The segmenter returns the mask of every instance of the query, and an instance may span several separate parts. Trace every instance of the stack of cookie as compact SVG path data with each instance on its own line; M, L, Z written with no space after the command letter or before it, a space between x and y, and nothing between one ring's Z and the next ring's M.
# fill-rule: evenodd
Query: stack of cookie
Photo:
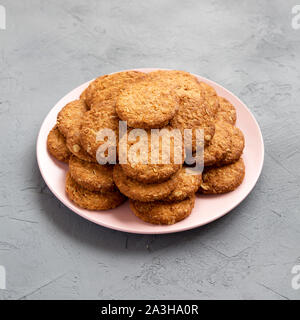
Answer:
M48 135L48 150L56 159L70 163L66 181L66 194L80 207L92 210L105 210L116 207L125 201L127 196L130 200L130 206L134 214L144 221L156 224L173 224L187 217L194 207L195 195L197 191L204 194L216 194L232 191L240 185L243 179L245 170L241 156L244 146L244 138L242 132L234 126L236 119L235 109L226 99L218 97L214 89L205 83L199 81L189 73L181 71L165 71L161 70L145 74L135 71L124 72L98 77L82 94L80 99L67 104L58 115L56 125ZM153 129L160 129L158 140L176 128L183 134L185 129L192 129L191 145L187 146L193 153L197 149L195 130L204 129L204 162L205 168L203 174L192 175L187 172L184 164L185 156L184 147L180 145L181 158L175 160L174 154L179 145L172 139L169 148L171 154L170 163L163 162L165 150L160 143L158 149L153 143ZM102 165L97 162L97 152L105 140L97 139L97 133L102 129L109 129L116 133L117 140L111 142L113 147L118 147L119 163L112 165ZM147 149L143 148L140 139L135 140L132 135L134 128L145 129L145 138L148 143ZM123 156L120 144L128 151L134 145L140 145L140 150L133 159L127 151ZM119 136L119 120L127 121L127 131L123 136ZM158 156L155 163L150 161L156 148Z

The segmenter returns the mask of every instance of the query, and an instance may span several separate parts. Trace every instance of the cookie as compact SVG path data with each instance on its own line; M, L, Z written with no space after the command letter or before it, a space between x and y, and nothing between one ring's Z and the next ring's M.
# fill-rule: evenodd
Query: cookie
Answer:
M100 108L92 109L85 113L82 119L81 125L80 138L81 143L85 150L94 158L96 158L98 148L105 142L102 140L97 141L97 134L100 130L105 129L109 129L114 132L117 140L119 119L116 113L114 104L111 100L107 100L102 102ZM116 143L112 143L111 147L116 147Z
M68 163L71 154L66 145L66 142L64 137L60 132L56 124L53 129L49 132L47 140L47 146L48 150L52 156L53 156L58 160Z
M237 128L228 122L224 121L220 121L215 124L216 131L209 146L204 149L204 166L219 165L223 165L232 163L238 160L243 152L244 146L244 138L242 132Z
M204 96L206 102L213 110L217 111L219 107L219 100L216 92L214 88L206 83L204 82L200 82L199 84Z
M82 100L76 100L69 103L62 108L62 110L58 113L57 120L57 125L61 133L62 133L66 138L70 129L76 127L81 121L83 114L87 111L87 107L84 101Z
M102 100L103 101L108 100L115 99L122 90L128 85L144 77L144 73L136 71L124 71L126 72L121 72L108 75L101 76L94 80L90 84L87 88L81 95L81 99L83 99L90 108L94 98L98 96L98 100Z
M66 184L65 189L68 196L75 204L82 208L90 210L106 210L115 208L123 203L127 199L118 191L113 191L105 193L95 192L90 191L84 188L77 183L75 181L71 176L71 175L68 171L66 178Z
M168 124L168 123L174 116L178 109L178 100L172 88L150 80L149 79L145 79L132 84L132 85L121 92L116 101L116 111L120 119L127 122L129 127L138 128L160 128Z
M185 169L187 168L184 168L180 169L176 176L176 186L174 190L163 200L168 201L180 201L196 193L200 186L202 181L202 176L201 174L193 175L195 174L191 174Z
M143 138L143 137L131 139L131 133L132 129L128 129L127 136L120 137L119 148L119 159L123 170L126 175L133 179L143 183L159 183L167 180L181 168L184 160L184 151L182 143L178 143L177 135L172 136L171 127L167 127L161 130L146 130L147 135ZM130 152L137 146L137 142L141 147L145 146L143 150L137 150L137 152ZM125 159L124 150L127 146L127 159L124 161L120 159ZM152 148L158 156L155 162L153 160L155 153L152 154ZM170 141L170 149L167 143L161 141ZM159 145L156 145L156 141L160 141ZM121 147L124 141L124 148ZM148 149L146 145L148 142ZM181 133L178 130L177 133Z
M216 115L216 121L226 121L232 124L233 126L236 122L236 118L237 118L235 107L226 99L222 97L218 97L219 105L218 111Z
M86 189L93 191L105 192L117 190L116 189L113 179L113 166L107 165L101 165L96 163L92 163L84 161L74 156L72 156L69 161L69 169L71 177L80 185Z
M235 190L242 182L244 178L245 174L245 167L242 157L238 161L232 164L220 167L206 168L203 173L203 181L200 187L199 192L206 194L220 194L229 192Z
M192 196L181 201L173 202L158 201L150 202L142 202L138 201L130 200L130 207L134 214L139 218L144 221L149 223L163 225L163 224L170 225L180 221L189 216L194 206L195 199L195 195Z
M177 174L173 175L170 179L161 183L151 184L145 184L132 179L126 175L120 165L114 165L113 176L115 183L122 194L126 195L128 198L145 202L151 201L160 200L167 197L172 191L176 187L177 181Z

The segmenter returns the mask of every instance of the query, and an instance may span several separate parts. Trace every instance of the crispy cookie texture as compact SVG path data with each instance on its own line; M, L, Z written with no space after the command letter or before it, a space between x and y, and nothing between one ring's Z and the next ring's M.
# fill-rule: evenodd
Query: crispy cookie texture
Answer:
M162 83L152 81L148 77L147 79L134 83L129 87L121 92L116 102L116 110L120 119L127 122L129 127L138 128L143 128L147 129L152 128L160 128L168 124L168 123L175 115L178 109L178 100L172 88L167 86L162 85Z
M48 150L52 156L54 156L57 160L62 161L68 163L71 154L66 145L66 142L64 137L60 132L56 124L49 133L48 135L47 142L47 146Z
M71 177L80 185L85 188L91 191L103 192L107 192L117 190L113 180L113 166L109 165L102 165L95 163L91 163L80 159L74 156L72 156L69 161L69 169Z
M133 179L147 184L163 182L167 180L181 168L184 161L184 149L181 140L181 136L174 134L171 127L167 127L160 130L158 129L146 130L145 136L131 136L132 133L136 132L135 129L128 129L127 136L120 137L119 146L119 160L123 170L127 176ZM127 155L123 152L127 150ZM122 161L123 157L126 161ZM180 131L175 132L180 134Z
M184 219L189 216L194 206L195 199L195 195L192 196L181 201L171 202L160 201L148 202L142 202L138 201L130 200L130 207L133 212L137 217L146 222L154 224L165 225L170 225L180 221Z
M132 179L126 175L120 165L116 165L114 168L113 175L115 183L122 194L126 195L128 198L145 202L160 200L168 196L176 186L177 180L177 174L173 175L170 179L161 183L151 184L145 184Z
M214 110L217 111L219 107L219 100L216 92L214 88L206 83L204 82L200 82L200 86L204 95L205 100L208 105Z
M118 191L113 191L105 193L95 192L90 191L84 188L77 183L75 181L71 176L71 175L68 171L66 179L66 184L65 189L68 196L75 204L82 208L90 210L106 210L115 208L123 203L127 199Z
M216 129L215 134L209 146L204 149L204 166L219 165L223 165L232 163L238 160L243 152L244 146L244 138L242 132L237 128L228 122L226 121L218 121L215 126Z
M87 107L84 101L82 100L76 100L71 102L64 106L60 112L58 113L57 120L57 125L61 133L62 133L66 138L71 128L77 127L78 125L81 121L83 114L87 111Z
M98 148L105 142L102 140L97 141L97 135L100 130L107 129L112 130L115 134L117 140L118 132L119 120L115 110L115 104L111 101L107 100L107 101L102 102L101 107L89 110L90 111L86 112L82 120L81 125L80 137L81 143L84 148L92 157L96 158ZM111 146L116 148L116 144L113 142Z
M146 75L144 73L137 71L124 71L126 72L121 72L108 75L101 76L91 82L87 89L81 94L81 99L83 99L90 108L94 99L98 96L98 99L103 101L108 100L115 99L121 91L125 89L127 85L129 85L142 78Z
M242 157L238 161L232 164L220 167L214 167L206 169L203 174L203 181L200 187L199 191L204 194L220 194L230 192L236 189L242 182L244 178L245 174L245 167Z
M187 168L183 167L184 168L180 169L176 177L176 186L174 190L163 200L168 201L180 201L185 199L186 198L191 196L196 193L200 186L202 181L202 175L200 174L191 174L191 172L189 172Z
M216 115L216 121L226 121L232 124L233 125L235 125L237 117L235 107L226 99L222 97L218 97L219 103L219 107L218 111Z

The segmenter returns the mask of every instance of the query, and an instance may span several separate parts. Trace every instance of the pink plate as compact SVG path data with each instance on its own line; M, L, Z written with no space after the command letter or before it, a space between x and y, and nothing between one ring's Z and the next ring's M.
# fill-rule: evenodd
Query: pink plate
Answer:
M67 198L65 191L65 178L68 167L64 164L57 161L48 153L46 143L48 133L55 124L57 114L65 104L78 98L82 91L88 86L89 82L86 83L73 90L64 97L54 106L45 119L40 130L37 141L37 157L39 168L44 179L49 188L60 201L74 212L78 214L84 218L102 226L121 231L133 233L146 234L158 234L179 232L195 228L209 223L223 216L239 204L248 195L255 185L260 175L262 169L264 156L264 146L261 131L254 117L242 101L226 89L214 82L202 77L196 76L199 80L204 81L214 87L219 95L224 97L230 101L236 108L237 112L237 126L243 131L245 138L245 147L243 157L246 168L246 173L245 178L241 186L234 191L228 194L213 196L197 196L194 209L189 217L182 221L173 225L167 226L158 226L149 224L144 222L139 219L130 211L128 202L117 208L112 210L95 212L82 209L78 207ZM158 69L147 68L145 69L135 69L144 72L149 72Z

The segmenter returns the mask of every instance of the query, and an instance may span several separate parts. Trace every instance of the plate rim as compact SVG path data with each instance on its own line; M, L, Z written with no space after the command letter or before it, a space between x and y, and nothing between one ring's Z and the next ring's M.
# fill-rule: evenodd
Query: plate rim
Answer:
M181 232L198 228L211 223L223 217L235 208L248 197L256 185L261 175L264 163L265 153L265 148L262 133L258 122L246 104L238 97L230 91L218 83L207 78L190 72L193 75L200 78L213 86L219 87L229 95L235 98L246 110L251 117L259 134L259 138L261 147L261 156L259 168L256 172L257 176L253 182L249 190L241 199L219 215L211 218L204 222L201 222L197 224L179 227L179 228L175 230L166 228L162 230L161 229L156 231L151 230L147 231L147 230L140 231L127 229L102 222L101 223L91 216L87 216L82 213L80 208L73 204L70 205L65 203L59 193L49 184L41 167L41 162L39 148L41 144L42 135L42 131L50 113L55 108L72 92L82 87L86 86L95 79L95 78L80 85L73 89L62 97L49 111L42 122L38 134L36 145L36 154L39 170L46 185L55 196L62 204L82 218L101 226L114 230L134 234L168 234ZM111 74L128 71L135 71L148 72L158 70L174 70L176 69L158 68L134 68L132 69L127 69L109 73Z

